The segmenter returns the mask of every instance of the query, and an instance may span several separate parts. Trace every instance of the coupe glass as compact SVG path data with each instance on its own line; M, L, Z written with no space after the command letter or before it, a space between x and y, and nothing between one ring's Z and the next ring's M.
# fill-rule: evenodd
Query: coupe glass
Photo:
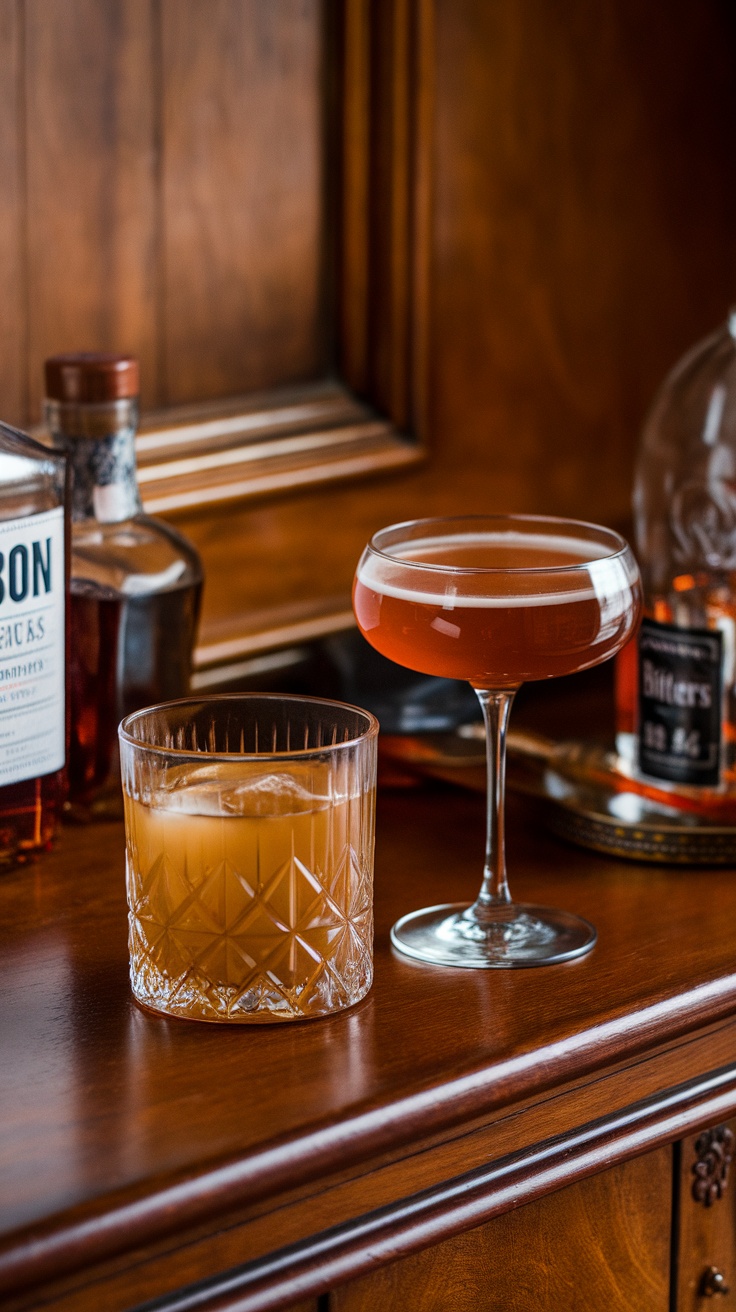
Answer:
M504 840L505 737L513 694L523 682L570 674L593 666L615 655L633 635L641 610L641 583L630 546L616 532L590 524L551 517L501 515L425 519L391 526L376 533L359 560L352 599L358 624L366 639L386 657L419 672L469 681L479 697L486 728L488 785L486 861L481 892L473 905L449 904L416 911L400 919L392 929L391 940L399 951L429 963L475 968L545 965L578 956L592 948L597 935L593 925L570 912L512 902L506 875Z

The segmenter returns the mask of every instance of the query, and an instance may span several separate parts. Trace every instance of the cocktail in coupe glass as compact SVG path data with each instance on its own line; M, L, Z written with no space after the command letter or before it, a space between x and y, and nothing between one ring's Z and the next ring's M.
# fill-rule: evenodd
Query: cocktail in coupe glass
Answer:
M512 902L506 875L504 841L505 728L515 692L524 681L566 675L589 668L615 655L634 633L641 609L641 583L630 546L617 533L595 525L551 517L502 515L425 519L391 526L376 533L361 556L354 583L353 604L360 631L379 652L397 663L430 675L469 680L479 697L486 728L488 782L486 862L481 890L475 903L441 905L407 914L392 927L391 940L402 953L431 963L476 968L529 966L558 962L587 952L596 941L595 927L569 912Z

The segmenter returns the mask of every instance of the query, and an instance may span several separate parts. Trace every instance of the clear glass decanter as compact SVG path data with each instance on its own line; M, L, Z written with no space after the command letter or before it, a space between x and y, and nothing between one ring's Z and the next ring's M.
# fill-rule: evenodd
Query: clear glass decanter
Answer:
M619 657L617 676L617 748L625 769L668 790L694 790L706 807L710 796L736 795L736 310L720 330L693 348L672 370L656 397L645 425L635 475L633 502L637 553L644 585L645 616L638 637Z
M71 693L71 734L69 764L70 803L80 812L109 814L121 808L116 726L124 716L145 706L187 695L203 578L199 556L192 544L169 525L144 513L137 484L134 441L138 418L139 369L134 357L96 353L55 356L46 362L46 416L54 446L68 451L72 474L71 631L70 673Z

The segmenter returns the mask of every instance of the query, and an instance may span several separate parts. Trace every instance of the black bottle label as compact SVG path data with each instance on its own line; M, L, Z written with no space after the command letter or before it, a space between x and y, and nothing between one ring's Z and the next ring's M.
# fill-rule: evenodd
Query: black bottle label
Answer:
M642 773L657 778L689 785L717 785L720 781L723 636L719 631L686 629L646 619L642 622L638 643L639 657L639 766Z

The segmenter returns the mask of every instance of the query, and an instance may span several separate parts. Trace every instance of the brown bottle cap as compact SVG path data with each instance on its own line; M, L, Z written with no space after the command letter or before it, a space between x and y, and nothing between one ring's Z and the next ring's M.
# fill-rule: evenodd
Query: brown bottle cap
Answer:
M56 355L47 359L45 363L46 395L49 399L73 403L94 403L139 396L139 363L134 356L100 352L76 352Z

